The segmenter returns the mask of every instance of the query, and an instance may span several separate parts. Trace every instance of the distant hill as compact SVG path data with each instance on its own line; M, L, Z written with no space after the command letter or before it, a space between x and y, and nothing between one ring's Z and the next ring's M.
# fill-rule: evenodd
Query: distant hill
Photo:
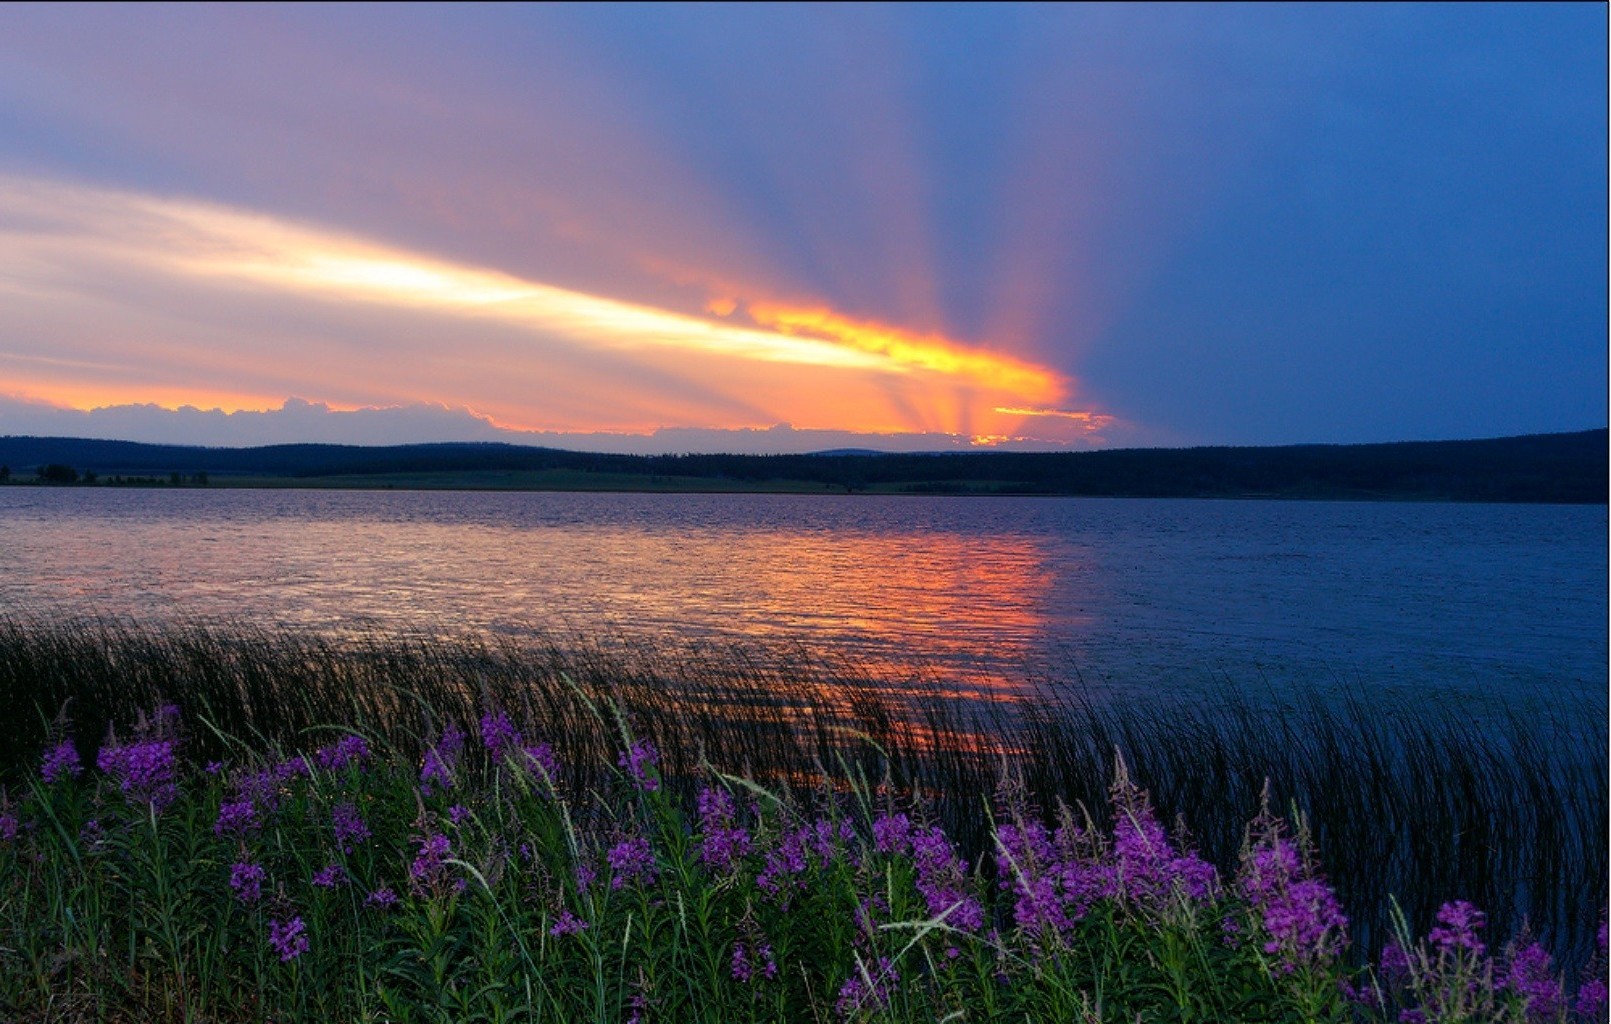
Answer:
M437 486L482 486L477 474L528 474L505 486L545 486L535 474L596 474L622 477L622 489L634 489L634 480L653 478L662 489L723 489L785 481L822 489L890 492L1185 497L1377 498L1462 501L1606 503L1611 452L1606 428L1587 431L1478 440L1266 447L1210 447L1042 453L1013 452L886 454L841 451L803 455L613 455L491 443L449 443L370 447L305 443L248 448L209 448L70 438L0 437L0 465L10 466L13 484L29 482L37 468L54 464L94 473L102 484L121 478L169 479L171 474L238 484L308 481L337 477L351 486L386 486L386 477L409 476L406 486L432 486L433 474L442 476Z

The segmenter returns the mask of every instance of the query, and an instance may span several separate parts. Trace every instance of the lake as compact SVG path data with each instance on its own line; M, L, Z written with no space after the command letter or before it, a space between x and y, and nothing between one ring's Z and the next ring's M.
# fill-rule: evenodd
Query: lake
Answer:
M1467 703L1475 710L1604 695L1607 685L1607 507L1593 506L1091 499L192 489L0 487L0 612L21 616L109 616L141 624L222 620L336 633L365 631L458 636L472 632L575 634L597 643L792 645L855 661L890 681L923 676L964 696L1012 701L1034 677L1075 680L1098 695L1200 699L1224 684L1278 700L1296 687Z

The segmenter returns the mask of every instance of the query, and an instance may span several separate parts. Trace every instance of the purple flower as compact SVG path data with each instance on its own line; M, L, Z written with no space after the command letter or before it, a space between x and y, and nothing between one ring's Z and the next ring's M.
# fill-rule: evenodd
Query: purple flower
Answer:
M658 868L650 843L646 838L634 837L619 842L608 851L607 859L612 871L610 889L619 889L632 882L639 881L647 885L653 885L658 877Z
M578 934L589 927L587 923L579 918L566 907L560 913L555 923L549 930L550 934L555 937Z
M269 928L269 944L279 955L281 962L288 962L297 958L309 949L309 941L306 935L304 921L298 916L294 916L288 921L271 920Z
M229 835L241 837L254 833L262 826L258 817L256 805L249 798L223 802L213 828L215 835L222 837Z
M339 771L351 764L360 766L370 758L370 752L366 741L361 735L349 734L342 737L335 743L320 749L315 754L315 759L319 767L327 771Z
M1036 935L1068 931L1073 924L1065 911L1062 890L1066 869L1060 862L1044 825L1037 821L1027 821L1021 825L1003 824L996 829L997 866L1001 887L1015 894L1014 921L1024 932Z
M423 760L420 775L421 790L428 796L434 788L449 789L454 786L454 774L465 737L463 732L455 725L450 725L443 733L439 741L427 751Z
M437 833L419 840L420 848L410 868L410 878L417 887L424 887L432 885L444 879L446 875L444 863L451 853L451 845L447 836Z
M1523 948L1511 952L1501 986L1525 1000L1525 1011L1529 1020L1543 1020L1555 1018L1564 1006L1565 1000L1561 981L1553 975L1551 957L1541 944L1535 941Z
M893 815L883 814L872 822L872 830L876 853L899 855L906 853L910 847L911 822L905 813Z
M395 906L399 901L399 897L392 889L383 887L373 891L365 898L365 905L374 907L384 910Z
M1583 1019L1589 1021L1605 1020L1608 1001L1607 981L1597 978L1591 978L1580 985L1574 1003L1574 1012Z
M1395 942L1388 942L1383 946L1380 958L1380 965L1383 976L1389 983L1396 985L1406 980L1410 974L1411 964L1407 951Z
M508 750L520 747L522 742L521 735L505 712L498 710L483 715L480 721L480 732L483 746L492 757L499 758Z
M807 842L816 835L810 825L785 832L780 838L777 846L767 852L763 869L756 877L757 886L773 896L779 895L786 880L796 880L809 869Z
M1606 977L1608 946L1608 922L1602 919L1597 930L1596 941L1596 956L1581 978L1573 1009L1582 1019L1590 1021L1602 1021L1606 1019L1608 1000Z
M1113 839L1113 894L1153 910L1162 909L1176 893L1198 902L1210 899L1217 887L1217 871L1193 851L1177 851L1158 822L1145 793L1121 774L1113 788L1115 819Z
M160 813L178 796L172 741L166 740L150 740L121 746L110 746L102 750L97 757L97 767L113 779L129 802L139 804L147 804Z
M1477 957L1481 957L1486 950L1486 946L1477 936L1477 931L1484 927L1486 922L1485 914L1468 901L1457 901L1444 904L1437 913L1438 925L1432 928L1427 936L1441 953L1456 953L1462 949L1470 950Z
M654 772L658 764L658 754L652 743L646 740L634 741L627 751L622 752L618 759L618 766L625 770L637 789L644 792L655 792L659 787L659 781Z
M946 924L961 931L973 932L982 928L984 921L983 908L979 901L967 892L967 867L955 854L942 829L936 825L911 835L911 844L917 873L916 888L924 896L930 916L943 917Z
M314 875L311 882L316 886L324 888L334 888L344 883L346 876L346 870L339 864L332 863Z
M65 778L76 778L82 771L80 759L75 745L71 739L64 739L44 755L40 771L41 776L47 784L54 784Z
M773 980L777 975L778 969L772 948L768 943L762 942L752 943L741 941L734 943L731 959L730 973L733 979L749 985L754 979L756 971L755 960L759 961L761 977L765 980Z
M1267 938L1263 946L1264 953L1277 956L1279 966L1286 971L1332 959L1341 951L1348 922L1331 888L1318 878L1295 844L1280 834L1279 825L1271 821L1257 845L1245 855L1237 884L1242 894L1259 913L1260 923Z
M714 871L725 872L750 851L752 839L748 831L735 825L736 809L732 796L725 789L703 787L698 796L701 842L699 858Z
M550 744L545 742L522 747L527 768L548 782L555 780L559 773L559 763Z
M238 862L232 865L229 884L236 897L242 904L249 905L256 903L261 897L265 873L261 866L250 862Z
M853 1017L867 1004L877 1007L888 1006L898 975L894 964L889 958L880 957L876 972L869 972L858 962L858 969L841 987L836 1005L837 1012L847 1020Z
M18 818L14 815L9 813L0 813L0 842L11 842L15 841L20 825Z
M352 854L359 845L371 838L371 833L355 805L349 801L335 805L332 809L332 825L336 843L344 854Z

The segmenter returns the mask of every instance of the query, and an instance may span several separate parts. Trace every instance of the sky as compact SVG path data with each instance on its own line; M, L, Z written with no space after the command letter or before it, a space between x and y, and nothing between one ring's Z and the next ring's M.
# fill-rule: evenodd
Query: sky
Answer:
M1607 425L1607 8L1603 5L609 5L593 6L0 6L0 431L204 444L500 440L614 451L986 450L1445 439L1584 429Z

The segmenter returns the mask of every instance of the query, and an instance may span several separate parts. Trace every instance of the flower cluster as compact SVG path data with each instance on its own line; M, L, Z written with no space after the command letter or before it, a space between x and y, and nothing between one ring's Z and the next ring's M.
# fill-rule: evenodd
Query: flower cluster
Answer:
M726 789L703 787L698 795L697 804L700 826L700 859L711 870L720 873L730 871L738 861L749 853L752 845L752 838L748 830L736 824L736 807L732 796Z
M652 743L646 740L633 741L628 749L620 754L617 765L623 769L636 788L644 792L655 792L659 787L659 780L656 771L658 764L658 752Z
M46 784L54 784L65 779L78 777L82 770L80 759L75 743L69 737L59 742L44 755L39 773Z
M248 798L223 801L213 827L214 834L223 837L227 836L244 837L258 831L262 825L255 802Z
M417 888L429 888L446 879L445 861L451 854L451 843L447 836L440 833L434 833L419 840L419 849L410 867L410 879Z
M894 988L899 979L895 963L887 957L880 957L874 967L869 967L858 962L857 969L840 987L835 1009L843 1019L849 1020L866 1008L887 1006L893 994Z
M125 745L111 745L102 749L97 758L97 767L113 779L127 800L136 804L146 804L160 813L178 797L173 742L165 739L154 739Z
M355 734L347 734L334 743L315 751L315 761L322 770L329 771L338 771L344 769L350 765L361 766L369 760L370 754L367 742L362 736Z
M611 869L610 889L618 890L633 882L652 886L658 878L659 870L652 847L647 839L642 837L633 837L622 840L610 848L607 854L607 861Z
M925 900L930 916L943 919L948 926L964 932L976 932L984 926L984 913L981 902L969 892L966 866L957 855L942 829L936 826L916 832L911 839L912 853L917 875L916 887Z
M310 946L303 920L297 915L286 921L271 920L269 924L269 944L283 962L290 962L309 950Z
M463 747L465 735L457 726L450 724L436 743L426 751L419 775L421 791L428 796L438 789L447 790L454 786L458 759Z
M1207 900L1217 893L1217 870L1191 850L1177 850L1169 840L1151 807L1146 794L1133 784L1121 769L1112 789L1115 814L1111 894L1123 900L1154 910L1162 909L1179 896L1197 903Z
M1264 814L1254 822L1253 832L1257 837L1243 853L1242 865L1236 884L1239 893L1257 913L1256 925L1264 934L1263 952L1276 958L1277 969L1285 973L1332 962L1346 943L1347 921L1331 888L1317 876L1310 861L1296 843L1282 834L1281 822Z
M341 802L332 807L332 827L336 843L343 853L351 855L359 845L371 838L371 833L355 805L350 802Z
M265 876L264 870L260 865L247 861L232 864L229 884L237 899L242 903L248 905L254 904L260 900Z
M765 980L772 980L777 977L778 967L771 945L763 941L752 942L741 940L734 944L731 955L730 974L733 979L746 984L753 982L757 973L757 964L760 977Z

